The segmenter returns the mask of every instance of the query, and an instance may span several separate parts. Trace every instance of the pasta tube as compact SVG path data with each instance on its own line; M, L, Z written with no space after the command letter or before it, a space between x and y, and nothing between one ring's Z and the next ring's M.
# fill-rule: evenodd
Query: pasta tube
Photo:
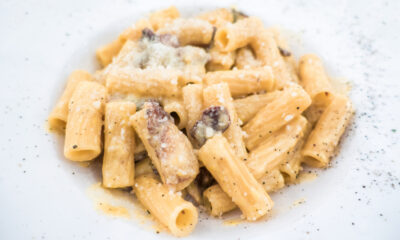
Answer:
M327 106L313 104L308 108L307 108L305 112L302 114L305 116L312 126L316 126L315 125L322 114L326 107Z
M294 85L280 92L280 96L258 111L258 113L242 128L247 134L248 138L245 138L246 147L250 150L254 149L262 141L273 132L277 130L291 120L298 116L311 104L311 100L307 93L300 87Z
M275 41L277 44L280 53L286 65L286 67L291 76L293 82L298 83L299 83L299 79L297 71L297 64L295 59L293 55L289 50L289 47L286 41L278 30L279 29L273 28L266 29L271 32Z
M206 67L208 71L215 71L230 70L233 65L235 62L235 57L236 55L234 51L228 52L223 52L219 51L219 49L215 47L212 47L209 52L210 56L210 59L207 64Z
M104 152L102 169L103 181L103 186L110 188L120 188L132 186L134 182L134 155L135 141L134 130L129 124L129 117L135 113L136 109L135 103L131 102L108 102L105 107L104 138Z
M218 84L214 84L204 88L203 93L204 107L217 106L224 106L228 111L231 123L229 127L223 134L231 145L235 152L237 156L241 159L247 158L247 153L245 145L243 139L243 134L235 109L232 98L230 94L229 87L226 83L220 83Z
M232 198L222 190L222 188L217 184L216 184L206 189L203 193L204 205L207 211L213 216L219 217L228 212L233 210L238 207L232 200ZM278 169L275 169L263 175L258 181L263 187L266 192L274 192L284 187L285 185L284 177Z
M262 141L258 147L251 151L247 160L245 163L249 170L257 180L264 174L279 166L279 165L296 145L303 135L307 124L307 120L303 117L299 116L285 126L279 130L273 133L269 137Z
M158 97L162 96L167 97L179 97L181 94L181 88L183 84L181 80L181 73L178 71L163 69L159 69L156 71L153 69L127 69L123 68L118 71L112 71L108 73L106 81L106 86L110 93L123 93L127 94L132 93L139 95L153 96Z
M299 136L300 138L293 149L287 154L286 159L282 161L279 167L280 172L281 172L285 179L286 184L287 183L293 183L302 169L301 165L304 159L304 158L301 151L303 149L305 142L311 131L312 125L308 122L303 131L303 134ZM293 129L293 126L291 126L291 129Z
M143 206L159 221L163 224L168 227L172 234L179 237L185 236L191 233L194 229L198 220L198 213L196 207L194 207L192 203L184 200L179 193L175 193L169 189L166 185L161 184L159 181L152 177L147 175L142 175L135 179L134 189L136 196Z
M257 18L253 17L248 17L250 18L245 18L240 20L233 24L230 24L217 30L215 37L215 44L221 51L225 52L229 52L245 46L251 43L258 34L263 25L261 21Z
M246 97L245 98L235 99L234 102L235 109L237 113L239 119L241 120L242 124L246 124L251 118L253 118L260 109L268 104L274 100L279 96L280 96L280 92L278 91L268 93L264 94L257 94Z
M272 68L274 76L276 80L275 83L276 89L283 89L288 83L292 82L292 78L280 53L278 46L271 33L266 30L260 30L256 38L252 41L251 46L255 53L257 59L261 62L263 66L269 66Z
M332 97L332 87L329 79L324 69L322 62L318 56L312 54L308 54L301 57L299 65L299 71L302 84L305 90L310 96L313 101L313 105L321 106L326 106L330 101Z
M154 165L158 171L163 182L178 191L188 186L195 178L199 171L199 167L197 159L193 152L193 149L188 139L175 125L172 119L161 107L157 102L146 102L141 110L131 117L130 121L139 137L142 141Z
M259 177L258 181L263 187L266 192L271 193L269 192L274 192L284 187L285 185L285 180L279 169L275 168L277 169L273 169L265 174L260 178Z
M306 143L302 152L306 163L312 166L319 167L326 167L328 164L331 157L334 153L334 151L339 142L340 138L344 132L350 121L353 112L351 104L348 98L343 96L337 95L324 111L310 135Z
M171 23L162 28L157 31L157 34L171 34L177 36L181 45L205 45L210 43L212 38L213 30L213 26L209 23L203 20L194 18L190 18L186 19L178 18Z
M68 116L68 107L69 101L76 87L80 82L85 81L92 81L92 76L88 72L81 70L77 70L73 72L69 76L66 87L61 97L60 97L48 118L49 126L51 130L55 130L59 132L64 132L65 130L67 120Z
M179 129L184 129L187 124L188 119L187 112L184 105L182 100L173 98L168 98L163 100L163 102L164 110L174 118L174 122L176 126L177 125Z
M218 84L216 83L226 82L229 86L232 97L236 97L258 92L263 91L271 91L274 86L274 78L270 67L264 67L259 69L247 70L225 71L220 71L210 72L206 74L204 80L207 85Z
M232 198L227 195L218 184L216 184L206 189L203 193L204 204L208 212L213 216L219 216L236 208L236 204L232 202Z
M261 62L256 59L251 48L247 47L246 47L239 49L237 52L236 58L235 65L238 69L249 69L261 67Z
M209 51L210 55L210 59L206 66L208 71L212 71L229 70L235 62L235 51L225 52L221 52L215 45L213 41L210 45L211 49ZM220 28L232 22L233 22L233 16L232 11L222 8L216 10L207 12L200 14L197 18L207 21L215 27L215 31Z
M146 158L142 160L135 163L135 171L134 175L136 179L137 178L142 175L153 175L155 176L152 164L150 159L148 158Z
M224 191L230 196L235 204L237 204L247 219L253 221L263 216L272 209L273 203L268 195L262 187L250 173L243 162L238 158L228 142L220 133L207 141L199 151L199 157L200 159L216 180Z
M104 110L104 106L107 95L107 90L101 85L94 82L82 81L77 85L69 103L69 110L65 136L64 151L65 157L73 161L86 161L91 160L98 156L101 152L101 140L102 118Z
M187 116L188 120L187 121L186 132L188 132L192 129L195 124L197 120L199 120L202 113L203 103L203 88L201 84L191 84L184 87L183 86L182 92L184 105L187 112ZM188 134L188 136L193 145L195 146L195 142L190 134Z

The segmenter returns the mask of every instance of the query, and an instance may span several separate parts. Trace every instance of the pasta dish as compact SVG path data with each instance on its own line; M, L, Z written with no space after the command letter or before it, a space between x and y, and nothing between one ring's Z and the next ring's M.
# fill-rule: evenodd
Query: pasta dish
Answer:
M210 215L218 217L236 208L240 209L243 218L249 221L256 221L269 213L274 205L269 194L295 181L305 165L318 168L327 168L353 113L352 105L348 97L334 88L320 58L312 54L307 54L296 60L279 30L265 27L259 18L246 15L235 10L219 9L188 18L182 18L177 8L171 7L150 14L122 32L114 41L98 49L96 55L102 67L92 74L83 70L76 70L70 74L65 89L48 118L50 128L65 135L64 157L72 161L102 161L102 186L106 188L130 188L142 205L175 236L185 236L193 231L198 220L198 207L206 209Z

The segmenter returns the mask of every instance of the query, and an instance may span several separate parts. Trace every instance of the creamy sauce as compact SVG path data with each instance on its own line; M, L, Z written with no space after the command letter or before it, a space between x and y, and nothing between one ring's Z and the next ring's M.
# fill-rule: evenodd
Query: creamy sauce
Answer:
M90 198L93 201L95 209L100 213L105 214L112 217L117 217L127 219L133 219L135 223L139 222L146 228L151 231L162 232L168 231L168 229L157 221L153 216L146 211L132 193L118 189L109 189L103 188L100 182L94 184L88 188L87 193Z
M300 198L302 199L299 199L295 201L292 203L292 207L296 207L297 206L305 203L306 201L306 199L304 198Z
M98 209L107 214L110 215L118 217L123 217L130 218L130 215L128 210L124 207L118 206L114 206L109 204L105 202L98 202L97 205L97 209Z
M242 219L238 218L240 219L234 219L224 220L223 223L224 226L237 226L238 224L245 223L246 221Z
M304 172L300 172L296 180L295 181L296 184L298 184L306 182L312 181L316 179L318 175L317 174L313 172L309 172L303 171Z
M79 166L87 168L90 166L91 166L92 161L85 161L83 162L78 162Z

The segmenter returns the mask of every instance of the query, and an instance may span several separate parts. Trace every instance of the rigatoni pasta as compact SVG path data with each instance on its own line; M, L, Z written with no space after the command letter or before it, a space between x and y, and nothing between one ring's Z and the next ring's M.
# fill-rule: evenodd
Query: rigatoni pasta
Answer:
M288 70L285 62L280 52L277 44L271 32L267 31L268 30L261 29L258 34L257 38L252 42L251 46L255 53L257 59L261 62L262 66L266 65L271 67L273 71L276 81L275 85L277 89L282 89L289 83L293 81L291 74Z
M239 48L244 47L249 44L255 39L258 34L259 30L262 26L262 23L260 19L253 17L249 17L238 21L234 24L228 25L217 30L215 37L215 43L218 48L222 51L227 52L235 50Z
M183 101L180 99L170 98L168 98L164 100L162 104L165 111L171 115L174 119L174 123L178 126L179 129L182 129L186 127L188 119L187 112L184 105Z
M217 29L221 28L233 22L234 20L234 16L233 11L227 10L229 9L219 9L212 11L203 13L197 16L197 18L204 20L210 23L214 28L214 34L209 45L210 49L209 52L210 56L210 60L208 62L206 66L208 71L230 70L235 61L236 51L223 52L218 48L214 42L215 36Z
M220 105L225 107L228 111L231 123L227 130L223 133L239 158L244 159L247 155L245 144L243 140L243 133L240 127L240 123L234 108L233 100L231 96L229 88L227 83L220 83L218 84L214 84L204 88L203 92L204 106L216 106Z
M225 192L231 197L233 202L241 209L247 220L254 221L265 215L271 210L273 203L269 196L262 187L250 173L244 164L235 154L229 143L222 135L219 134L208 140L204 146L199 151L199 158L217 181Z
M179 237L188 235L193 231L198 221L198 214L197 210L192 203L184 200L179 194L172 191L166 186L162 184L153 177L146 175L142 175L137 178L134 187L135 194L139 200L143 205L155 218L168 227L172 234Z
M69 76L65 90L53 109L48 119L50 129L55 130L61 132L65 131L66 124L68 116L68 111L69 101L76 87L80 82L85 81L91 81L92 77L90 73L82 70L77 70L73 72Z
M255 178L260 178L264 174L279 166L279 165L296 145L303 135L304 130L306 129L307 121L304 117L298 116L280 129L280 130L274 132L259 144L258 147L251 151L247 160L246 165Z
M297 63L293 55L290 50L288 45L286 41L283 37L282 35L277 28L271 28L267 29L272 33L274 39L278 47L280 54L285 62L286 66L287 69L291 76L293 82L299 83L299 78L297 73L298 69Z
M134 174L135 170L134 166L135 138L133 128L130 126L129 121L130 116L134 114L136 110L136 105L131 102L108 102L105 107L104 136L104 152L102 170L103 182L103 186L110 188L120 188L132 186L134 182Z
M50 129L65 133L64 156L71 161L89 161L97 158L102 165L102 187L130 190L153 218L167 227L172 234L179 237L188 235L193 231L198 221L198 207L214 217L222 217L226 213L235 209L240 210L243 218L252 221L266 217L274 205L269 195L290 184L297 183L304 164L314 167L327 167L351 118L353 111L350 99L333 88L320 58L311 54L301 56L299 64L278 30L270 27L266 28L261 20L233 9L219 9L199 14L191 18L183 18L177 8L172 6L152 13L138 21L119 35L115 40L97 50L96 55L101 67L92 74L82 70L74 71L70 76L64 91L48 118Z
M262 65L260 61L256 59L252 50L250 47L244 47L238 50L237 51L235 65L236 68L241 69L251 69L261 67L261 65Z
M212 216L216 216L220 217L221 216L225 213L237 208L237 205L233 202L231 197L225 193L223 189L217 184L214 185L208 188L203 192L204 204L207 210Z
M311 54L308 54L301 57L299 64L299 74L301 79L301 83L305 90L310 96L313 101L313 104L319 106L326 106L330 102L332 95L332 87L329 79L323 67L321 60L315 55Z
M245 139L246 147L251 150L258 146L262 141L272 133L288 123L293 119L301 114L304 110L310 106L311 100L308 94L299 86L294 85L282 91L278 97L257 112L257 113L243 128L247 135Z
M248 70L224 71L220 71L210 72L205 75L204 80L206 85L210 85L219 83L224 82L228 84L232 97L244 96L247 95L257 93L257 92L268 91L268 92L272 90L274 86L274 77L272 71L270 67L265 67L261 68Z
M203 86L200 84L191 84L182 88L183 101L185 108L187 112L187 122L185 128L186 128L186 132L188 132L192 129L196 122L197 121L199 120L202 113L203 105ZM194 147L198 147L197 146L195 142L192 138L190 134L188 136Z
M198 173L199 169L198 163L193 151L192 146L187 138L174 124L171 116L166 112L162 108L157 102L145 102L143 109L136 113L131 117L130 121L136 132L142 141L154 165L157 169L163 182L170 187L177 190L181 190L188 186L194 179Z
M333 154L336 147L352 116L353 112L351 104L348 98L343 96L337 95L324 111L310 135L306 143L302 152L306 158L306 162L312 166L321 167L325 167L328 165L330 158Z
M162 28L157 31L158 34L168 34L177 35L179 42L183 45L206 45L210 43L212 38L213 32L213 26L206 21L199 19L194 18L184 19L180 19L178 18L171 23Z
M280 96L280 92L278 91L274 91L269 93L263 94L257 94L251 95L247 97L236 99L235 98L234 103L235 109L239 119L241 120L242 124L246 124L249 120L253 118L261 108L265 106L271 102L275 99Z
M65 134L64 153L65 157L73 161L85 161L92 160L100 154L102 149L101 133L102 125L102 118L104 110L104 106L107 96L107 91L105 87L95 82L83 81L77 85L69 102L69 108L68 117Z

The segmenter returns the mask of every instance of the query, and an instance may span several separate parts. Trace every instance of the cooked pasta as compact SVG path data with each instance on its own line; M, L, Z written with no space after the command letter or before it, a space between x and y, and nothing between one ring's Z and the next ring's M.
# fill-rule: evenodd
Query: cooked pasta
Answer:
M247 97L234 100L234 105L239 119L241 120L242 124L246 124L249 120L253 118L260 109L268 104L281 95L279 91L274 91L269 93L263 94L257 94L251 95Z
M219 134L208 140L204 146L199 150L199 157L207 169L208 169L224 191L231 197L233 202L239 207L247 220L254 221L268 213L271 209L273 205L273 202L265 191L250 172L243 162L235 154L227 140L220 134Z
M157 169L163 182L167 185L177 190L181 190L189 185L194 179L198 173L199 167L197 160L194 154L192 146L186 136L174 124L171 116L166 112L162 108L157 102L145 102L143 109L136 113L131 117L130 121L136 132L143 143L154 165Z
M326 167L329 163L329 161L333 154L336 147L352 116L353 112L351 104L348 98L343 96L337 95L332 101L322 114L310 135L303 150L303 154L306 158L306 162L312 166L321 167Z
M243 139L243 133L240 127L240 123L236 113L231 95L229 89L228 84L224 83L214 84L204 88L203 92L204 106L216 106L220 105L225 107L228 111L231 123L227 130L224 132L224 136L225 136L239 158L243 159L246 158L247 154L246 148Z
M81 70L73 71L69 77L64 91L48 117L49 128L65 134L64 156L71 161L86 161L102 158L102 186L106 188L131 189L140 204L175 236L179 237L189 235L193 231L198 221L198 208L218 219L234 209L241 212L241 218L250 221L267 218L275 203L268 196L290 184L297 183L304 164L314 167L326 168L337 151L340 139L349 124L353 111L350 99L333 88L320 58L312 54L303 55L298 62L296 57L277 28L265 26L259 18L247 15L234 9L217 9L186 18L182 17L178 9L174 6L151 13L126 29L110 43L96 50L97 59L102 67L91 73Z
M322 61L316 56L312 54L308 54L301 57L299 64L299 72L301 83L305 90L310 96L313 101L313 104L318 106L325 105L329 104L332 94L332 87L328 77L322 65Z
M102 125L102 118L104 111L104 103L106 102L107 92L104 86L94 82L82 81L77 86L71 97L69 104L68 120L67 121L65 134L64 153L65 157L73 161L85 161L92 160L100 154L102 149L101 133Z
M134 130L129 124L129 117L135 113L136 109L136 105L131 102L108 102L105 107L104 138L104 152L102 170L103 182L103 186L110 188L119 188L132 186L134 182L134 174L135 170L134 163L135 141Z
M179 193L176 193L172 191L166 186L152 176L142 175L137 178L134 187L135 194L144 207L160 222L168 227L172 234L179 237L188 235L192 232L196 225L198 220L198 214L197 210L192 203L184 200Z
M91 81L92 77L90 73L82 70L76 70L70 74L65 90L53 109L48 119L50 129L55 130L60 132L64 132L66 126L68 115L68 110L69 102L76 87L80 82L85 81Z
M245 140L247 149L251 150L258 146L264 139L272 134L272 133L288 123L293 119L301 114L311 103L309 95L299 86L293 86L282 91L277 98L259 110L257 113L243 128L247 135Z
M284 126L279 130L274 132L259 144L259 146L250 152L249 156L246 162L246 165L249 169L252 174L257 178L261 177L265 173L270 171L284 161L286 156L290 153L302 136L307 124L307 120L304 117L300 116L294 119Z
M205 75L204 81L206 85L216 84L217 83L226 82L229 86L232 97L244 96L247 95L257 93L257 92L268 91L268 92L272 90L274 86L274 77L272 71L270 67L265 67L261 68L248 70L224 71L220 71L210 72Z
M233 202L231 197L225 193L223 189L217 184L208 188L203 192L204 204L208 212L213 216L221 216L225 213L237 208L237 205Z

